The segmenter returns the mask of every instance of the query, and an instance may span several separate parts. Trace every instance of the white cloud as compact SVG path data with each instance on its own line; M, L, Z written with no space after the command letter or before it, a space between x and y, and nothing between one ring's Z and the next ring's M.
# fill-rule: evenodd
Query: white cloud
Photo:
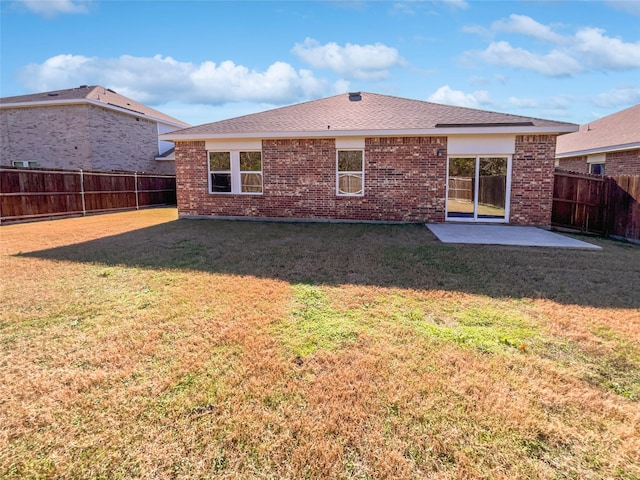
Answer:
M531 70L535 71L543 75L553 77L564 76L580 72L583 68L576 60L566 53L558 50L554 50L544 55L533 53L521 48L515 48L505 41L493 42L483 52L473 52L472 56L478 56L490 64L507 66L515 68Z
M493 23L492 28L494 31L513 32L533 37L537 39L554 43L562 43L567 39L563 36L552 31L550 27L539 23L530 17L522 15L512 14L508 20L500 20Z
M508 100L510 104L518 108L525 108L523 109L532 108L538 108L540 104L538 100L529 98L524 98L510 97Z
M436 103L475 108L490 105L492 102L489 93L483 90L470 93L466 93L462 91L451 89L448 84L439 88L438 90L428 97L428 101Z
M462 9L467 9L469 5L467 1L463 0L441 0L441 2L453 8Z
M344 78L352 78L364 80L378 80L388 77L390 68L405 64L396 49L377 42L372 45L362 45L347 43L344 47L332 42L322 45L316 40L311 38L306 38L302 44L295 44L292 52L313 67L331 70Z
M467 81L470 85L479 86L485 86L490 85L491 82L487 79L483 77L479 76L471 76Z
M496 81L504 85L505 84L508 82L508 77L504 75L500 74L496 74L494 77Z
M414 8L415 2L413 1L406 1L402 2L394 2L390 11L390 13L395 14L415 15L418 11Z
M640 67L640 42L632 43L626 43L618 38L608 37L604 35L604 30L596 28L585 28L578 31L575 37L575 43L572 49L576 52L583 58L586 63L596 68L606 68L617 69L636 68Z
M394 2L389 12L393 14L398 14L415 15L422 12L428 15L439 15L432 6L444 6L449 7L450 10L463 10L469 7L467 0L434 0L430 1L422 0L404 0Z
M632 0L606 0L606 4L607 4L613 8L634 15L640 16L640 2Z
M22 4L32 12L49 17L64 13L88 13L88 6L92 0L16 0L16 2Z
M621 86L595 96L596 97L591 101L597 106L603 108L615 108L624 106L628 106L640 103L640 88L636 86Z
M479 25L468 25L462 27L461 30L463 33L476 34L483 37L493 37L493 32L487 28Z
M492 41L484 51L470 51L465 53L464 59L468 61L479 58L490 64L534 71L546 76L554 77L570 75L592 69L596 70L605 69L622 70L640 67L640 42L630 43L616 37L607 36L605 30L591 27L580 28L573 35L556 33L551 26L542 24L527 16L513 14L507 19L494 22L489 30L479 26L467 27L462 30L467 33L494 34L502 32L515 33L553 44L554 48L549 51L540 53L512 45L504 40Z
M264 71L256 71L230 61L224 61L219 64L209 61L198 64L178 61L170 57L135 57L127 55L116 58L85 57L78 55L59 55L50 58L41 64L31 64L23 68L20 74L23 85L31 91L43 91L73 87L82 84L99 84L113 89L142 103L160 104L170 100L186 103L204 103L218 105L229 102L244 101L281 104L322 95L329 88L323 80L315 78L311 71L302 69L297 71L289 64L282 62L275 62Z
M511 96L508 100L508 104L518 109L536 109L542 112L548 112L546 114L562 112L562 116L565 116L567 110L569 110L572 104L575 103L575 99L565 96L555 96L547 98L534 98L524 97L520 98Z
M337 95L351 91L350 84L349 82L343 79L339 79L341 80L336 81L333 86L332 89L332 93Z

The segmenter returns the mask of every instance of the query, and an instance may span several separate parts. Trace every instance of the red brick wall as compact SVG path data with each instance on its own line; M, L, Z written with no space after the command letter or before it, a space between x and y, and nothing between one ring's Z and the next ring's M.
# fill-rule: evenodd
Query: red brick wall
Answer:
M568 171L579 173L588 173L587 156L576 156L574 157L570 157L559 159L559 168Z
M194 141L192 142L176 142L175 154L176 174L177 204L180 215L202 215L202 206L208 197L207 158L204 141Z
M335 139L298 139L264 140L262 144L263 174L263 195L208 194L207 155L204 142L176 142L176 168L178 192L178 207L180 215L243 216L257 217L434 222L444 221L446 189L446 154L437 157L437 151L447 147L447 137L374 137L365 139L365 195L361 197L344 197L336 195ZM555 135L529 135L516 137L516 150L513 158L510 223L550 225L554 170Z
M526 225L537 225L546 226L550 225L553 193L556 135L516 135L515 150L512 163L512 174L510 214L510 223Z
M437 150L446 148L446 137L365 138L365 195L361 197L336 196L336 148L334 139L298 139L266 140L262 141L263 177L263 195L214 195L208 193L207 176L207 158L204 142L176 142L176 166L179 214L184 216L197 215L369 220L402 221L444 221L444 213L446 166L446 155L437 156Z
M605 171L605 175L611 176L620 175L640 175L640 149L625 151L606 153Z

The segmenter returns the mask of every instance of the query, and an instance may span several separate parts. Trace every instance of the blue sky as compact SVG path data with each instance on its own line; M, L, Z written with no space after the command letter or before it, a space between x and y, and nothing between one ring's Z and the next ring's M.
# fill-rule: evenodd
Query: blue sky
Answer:
M640 102L640 0L604 1L482 1L460 0L438 1L262 1L258 2L73 0L0 0L0 97L93 84L101 85L195 125L350 91L365 91L583 124Z

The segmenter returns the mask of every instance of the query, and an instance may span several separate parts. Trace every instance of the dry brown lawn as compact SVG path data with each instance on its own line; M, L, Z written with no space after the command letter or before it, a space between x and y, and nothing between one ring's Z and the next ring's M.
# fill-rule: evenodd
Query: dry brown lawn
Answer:
M61 478L452 479L640 479L640 247L603 239L587 239L604 247L602 252L536 248L442 245L423 226L271 223L178 220L171 208L0 227L0 478Z

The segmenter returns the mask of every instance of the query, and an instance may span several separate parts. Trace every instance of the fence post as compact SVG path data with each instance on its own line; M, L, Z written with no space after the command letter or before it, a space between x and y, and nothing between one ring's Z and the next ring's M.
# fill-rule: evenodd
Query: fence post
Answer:
M134 172L135 190L136 206L136 210L139 210L139 206L138 189L138 181L137 172Z
M84 182L84 178L83 171L81 168L79 171L81 183L80 185L81 191L81 198L82 206L83 216L86 216L86 208L85 197Z

